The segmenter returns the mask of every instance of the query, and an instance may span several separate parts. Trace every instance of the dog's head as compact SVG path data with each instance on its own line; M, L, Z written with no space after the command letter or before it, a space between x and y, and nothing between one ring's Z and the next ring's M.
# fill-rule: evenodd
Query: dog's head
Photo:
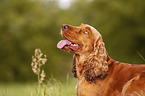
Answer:
M57 45L57 47L67 52L70 52L75 53L73 61L73 67L72 71L75 77L77 77L76 60L76 54L83 57L84 58L80 60L79 63L80 64L83 66L81 70L84 70L83 73L82 73L86 80L90 82L95 82L96 78L102 78L106 77L108 69L107 60L107 53L105 47L105 45L100 34L96 29L89 25L85 24L81 24L81 25L77 27L66 24L64 24L61 29L61 35L67 40L61 40Z
M63 50L67 52L71 52L77 54L82 54L88 52L92 52L95 48L97 44L97 41L102 38L101 37L100 33L96 30L96 29L91 26L86 24L82 24L79 26L77 26L77 27L66 24L63 24L61 30L61 35L67 40L61 40L57 45L58 48Z

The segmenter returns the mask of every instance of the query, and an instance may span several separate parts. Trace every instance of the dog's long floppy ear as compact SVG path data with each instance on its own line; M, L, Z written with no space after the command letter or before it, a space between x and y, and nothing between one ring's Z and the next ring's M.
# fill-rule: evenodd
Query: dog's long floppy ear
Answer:
M74 53L73 58L73 59L72 63L73 61L72 72L75 78L76 77L77 79L77 75L76 64L76 55Z
M98 49L100 42L102 39L102 37L100 35L96 41L95 39L94 46L94 50L95 52L97 48Z
M97 40L94 41L94 52L91 54L90 55L86 62L84 63L85 69L85 76L84 76L87 81L91 83L92 82L96 83L95 82L95 80L98 78L105 78L107 75L109 68L108 70L107 59L107 54L104 42L103 41L101 36L102 35L98 36Z

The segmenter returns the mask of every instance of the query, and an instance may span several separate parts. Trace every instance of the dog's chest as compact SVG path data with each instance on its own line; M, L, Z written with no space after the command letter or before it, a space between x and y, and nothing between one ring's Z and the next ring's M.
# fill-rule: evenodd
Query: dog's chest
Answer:
M78 80L78 82L76 86L77 96L98 96L102 93L101 84L102 81L99 80L97 83L91 83L87 82L83 77L82 79Z

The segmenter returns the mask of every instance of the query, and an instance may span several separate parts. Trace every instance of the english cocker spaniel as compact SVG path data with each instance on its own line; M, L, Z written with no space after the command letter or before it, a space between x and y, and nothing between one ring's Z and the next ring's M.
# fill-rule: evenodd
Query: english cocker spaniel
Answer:
M82 24L79 26L75 27L67 24L63 24L61 30L61 35L67 40L61 40L57 45L58 48L64 50L62 51L70 52L74 53L73 60L73 65L72 72L74 75L74 77L78 78L78 82L76 87L77 95L78 96L145 96L145 65L138 65L125 63L121 63L110 58L107 52L101 35L95 28L91 26L86 24Z

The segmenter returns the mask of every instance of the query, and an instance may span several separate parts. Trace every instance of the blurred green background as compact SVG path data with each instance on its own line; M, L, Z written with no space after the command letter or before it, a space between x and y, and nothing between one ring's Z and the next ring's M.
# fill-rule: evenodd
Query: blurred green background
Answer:
M102 35L108 52L110 56L114 59L122 62L135 63L145 63L139 54L145 57L145 0L71 0L71 3L66 0L5 0L0 0L0 82L33 82L37 80L36 75L32 72L31 67L32 56L36 48L40 48L43 53L47 55L48 61L44 67L47 79L53 77L61 80L66 77L67 74L71 74L72 58L73 54L64 52L56 48L56 46L59 40L63 39L60 35L60 29L63 24L69 24L77 26L83 23L89 24L95 27ZM64 2L67 1L68 3Z

